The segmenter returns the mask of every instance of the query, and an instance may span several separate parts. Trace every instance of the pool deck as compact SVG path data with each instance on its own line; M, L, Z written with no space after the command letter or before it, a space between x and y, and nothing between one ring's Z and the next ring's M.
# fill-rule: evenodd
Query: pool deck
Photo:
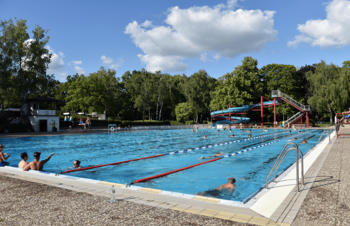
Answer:
M171 215L176 211L187 216L206 217L204 223L194 223L198 225L244 225L248 224L259 225L307 225L334 224L335 220L346 223L350 221L349 198L346 197L346 193L349 189L350 179L346 179L346 175L350 173L350 167L346 164L350 157L350 139L337 139L333 138L329 144L327 143L317 156L317 160L310 165L308 170L305 175L305 184L300 187L301 192L297 192L296 185L292 183L283 186L291 190L284 196L274 196L279 200L275 206L271 209L261 210L254 211L252 207L265 195L270 191L263 191L246 204L232 202L228 205L217 199L198 196L177 197L173 195L161 194L162 190L143 188L139 190L133 190L129 188L121 188L122 185L114 184L116 186L120 186L116 190L117 198L120 202L133 203L137 209L137 205L148 206L153 208L166 216ZM103 182L66 177L49 175L36 172L24 172L14 168L8 167L2 167L0 170L0 176L5 177L18 179L46 185L61 189L66 189L75 192L81 192L105 198L105 205L113 206L115 204L109 204L110 188L113 183ZM158 220L154 218L154 225L179 225L166 220L158 224ZM286 182L277 178L277 184L273 185L271 191L279 189L278 183ZM8 215L15 214L11 213L5 214L0 212L0 225L3 218L8 219ZM284 178L289 174L293 174L292 169L285 172ZM329 198L323 197L329 193L336 193ZM120 220L124 217L117 214L114 216ZM129 224L124 225L133 225L132 221L128 220ZM336 178L343 178L340 182ZM315 210L318 215L315 219ZM328 188L327 192L321 190ZM295 179L287 179L295 182ZM319 188L324 184L325 188ZM0 190L4 189L0 184ZM316 206L319 210L317 213Z

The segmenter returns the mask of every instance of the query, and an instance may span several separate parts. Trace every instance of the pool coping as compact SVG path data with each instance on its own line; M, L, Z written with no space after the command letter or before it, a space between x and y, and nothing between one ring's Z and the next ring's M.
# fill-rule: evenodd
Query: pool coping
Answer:
M6 166L0 168L0 174L7 176L31 181L72 190L89 193L95 195L110 196L110 186L115 185L117 192L117 198L124 200L147 205L156 206L162 208L168 208L185 212L214 217L238 222L262 225L290 225L285 222L280 222L277 224L272 220L250 209L251 205L240 202L186 194L136 186L131 186L127 188L122 184L64 175L60 175L53 173L35 171L23 172L20 168ZM276 179L279 180L288 172L286 170ZM292 166L287 169L293 168Z

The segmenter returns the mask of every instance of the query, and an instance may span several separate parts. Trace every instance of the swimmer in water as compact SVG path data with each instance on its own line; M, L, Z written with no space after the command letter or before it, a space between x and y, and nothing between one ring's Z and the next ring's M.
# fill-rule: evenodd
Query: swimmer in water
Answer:
M203 157L203 156L197 160L206 159L218 157L224 155L224 153L217 152L215 155L208 157Z
M231 137L235 137L235 135L233 133Z
M252 133L252 131L250 129L248 133Z
M308 143L306 139L304 138L301 143L301 144L305 144Z
M192 127L192 132L194 132L194 129Z
M73 168L78 168L76 169L82 168L80 165L81 161L77 160L75 160L73 164L74 165Z
M243 129L242 132L243 133L246 131Z
M268 130L266 129L263 131L268 132Z
M207 136L205 134L203 139L207 139Z
M20 155L22 160L19 162L18 168L22 168L22 169L28 165L29 163L27 162L28 158L28 154L26 152L22 152L24 153L20 153L22 154Z
M220 132L220 128L219 130L216 131L219 132Z
M236 182L235 178L231 177L229 178L228 179L228 183L226 184L224 184L214 189L217 190L223 190L228 189L232 191L233 191L236 186L234 183Z
M291 140L297 140L296 136L294 139Z
M231 128L229 131L230 132L232 132Z
M250 133L248 137L251 138L252 136Z

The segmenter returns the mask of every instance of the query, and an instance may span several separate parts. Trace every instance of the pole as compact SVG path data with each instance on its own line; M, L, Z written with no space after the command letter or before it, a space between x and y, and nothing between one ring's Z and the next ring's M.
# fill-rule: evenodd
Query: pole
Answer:
M308 129L309 127L309 113L307 110L306 115L306 125Z
M303 126L303 117L301 117L301 130Z
M285 106L283 106L283 128L284 126L284 118Z
M276 128L276 98L274 98L274 128Z
M261 128L263 128L263 96L261 96Z

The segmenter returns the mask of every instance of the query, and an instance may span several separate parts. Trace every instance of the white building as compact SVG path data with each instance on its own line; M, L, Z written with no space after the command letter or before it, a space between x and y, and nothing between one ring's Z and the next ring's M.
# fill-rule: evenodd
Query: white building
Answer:
M60 125L59 116L56 115L56 103L62 101L56 99L43 97L39 97L37 98L29 99L27 100L27 104L24 104L23 109L24 112L27 116L35 132L53 132L53 125L54 125L58 132ZM40 103L54 103L55 106L55 110L40 109Z

